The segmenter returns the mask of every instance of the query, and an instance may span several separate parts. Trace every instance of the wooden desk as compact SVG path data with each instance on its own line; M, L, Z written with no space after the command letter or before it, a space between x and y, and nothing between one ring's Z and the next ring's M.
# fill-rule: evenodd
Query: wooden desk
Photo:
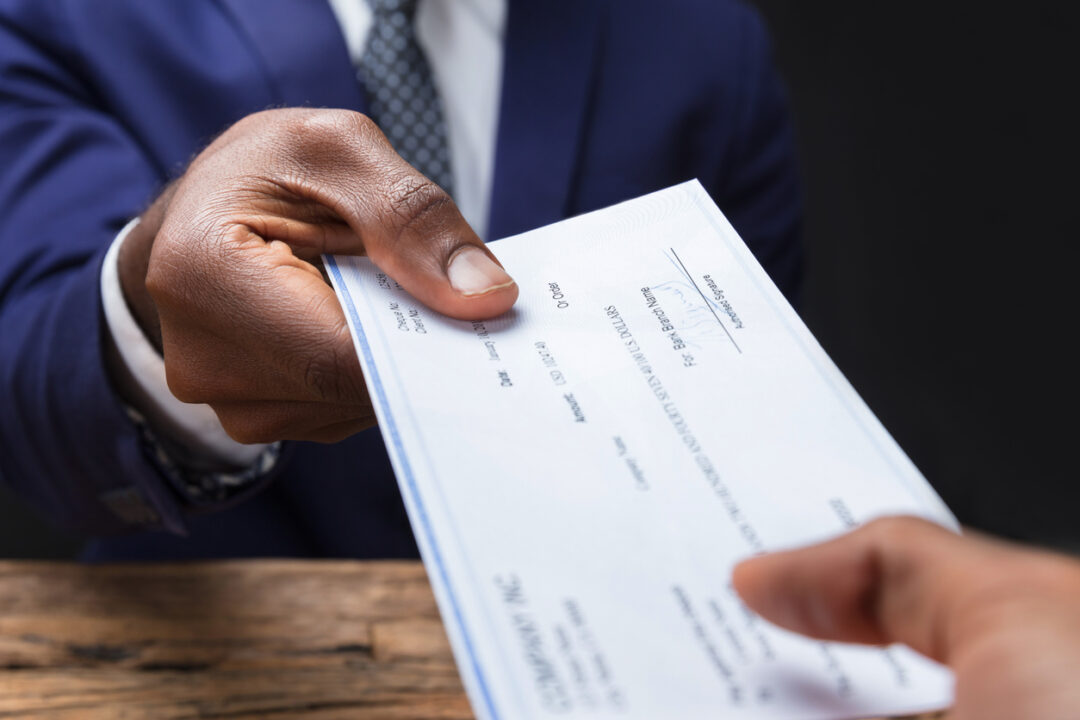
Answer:
M472 718L422 565L408 562L243 561L175 565L88 567L71 564L0 562L0 717L84 720L88 718L306 718L390 718L398 720Z

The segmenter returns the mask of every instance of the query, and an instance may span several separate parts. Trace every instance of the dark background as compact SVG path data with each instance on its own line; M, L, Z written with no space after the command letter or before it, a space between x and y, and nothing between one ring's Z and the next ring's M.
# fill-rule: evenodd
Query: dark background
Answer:
M878 3L861 0L756 0L773 30L778 62L790 88L805 182L808 267L803 315L813 333L963 522L1008 536L1080 550L1080 476L1074 466L1077 420L1075 287L1080 155L1077 150L1080 24L1075 3ZM49 530L0 489L0 557L70 556L78 544Z

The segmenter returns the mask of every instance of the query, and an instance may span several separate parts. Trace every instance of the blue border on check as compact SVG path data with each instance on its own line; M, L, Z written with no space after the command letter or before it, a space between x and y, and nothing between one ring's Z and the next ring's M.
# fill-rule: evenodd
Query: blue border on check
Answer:
M474 648L473 643L451 583L426 510L417 487L412 467L405 453L398 428L389 404L383 383L376 367L367 336L362 327L353 298L346 285L336 260L333 256L325 255L325 261L343 297L356 334L355 338L360 348L370 375L368 379L374 390L385 419L384 436L388 435L404 476L404 483L408 488L417 512L417 517L427 539L439 577L449 599L455 621L459 626L472 669L491 717L496 720L500 717L496 709Z

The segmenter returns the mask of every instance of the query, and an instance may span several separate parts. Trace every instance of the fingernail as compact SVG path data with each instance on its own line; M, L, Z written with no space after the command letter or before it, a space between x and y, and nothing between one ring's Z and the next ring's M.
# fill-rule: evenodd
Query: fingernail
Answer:
M480 248L473 246L466 246L453 255L447 268L447 275L451 285L456 291L466 296L482 295L511 285L515 282L502 268L488 257Z

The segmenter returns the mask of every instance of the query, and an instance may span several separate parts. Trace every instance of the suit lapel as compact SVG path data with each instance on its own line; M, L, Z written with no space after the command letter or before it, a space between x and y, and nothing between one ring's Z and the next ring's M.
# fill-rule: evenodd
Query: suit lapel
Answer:
M346 108L363 111L364 100L337 21L327 3L313 0L218 0L226 13L239 27L267 71L276 102L286 106L308 106Z
M510 0L508 9L502 86L489 233L490 238L504 237L562 219L570 210L569 201L593 77L601 17L601 0Z

